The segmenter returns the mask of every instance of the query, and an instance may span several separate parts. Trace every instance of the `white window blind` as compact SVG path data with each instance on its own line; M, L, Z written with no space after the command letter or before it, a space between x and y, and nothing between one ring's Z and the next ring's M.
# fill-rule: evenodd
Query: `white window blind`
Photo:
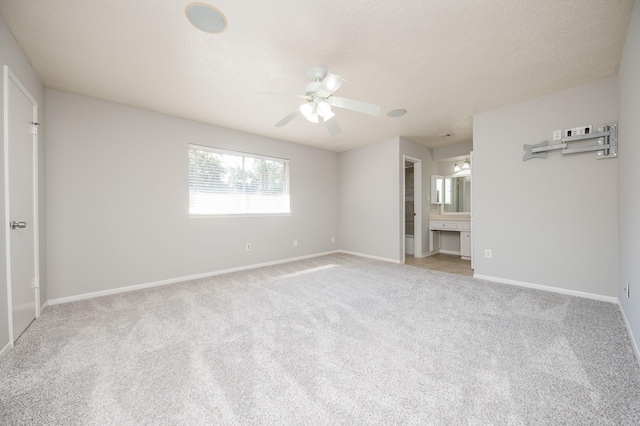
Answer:
M194 215L273 214L290 213L289 178L289 160L274 158L195 145L189 145L189 214Z

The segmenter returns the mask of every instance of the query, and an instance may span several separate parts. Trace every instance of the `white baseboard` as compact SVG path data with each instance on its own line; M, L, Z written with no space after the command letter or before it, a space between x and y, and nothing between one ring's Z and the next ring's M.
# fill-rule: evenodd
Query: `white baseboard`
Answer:
M619 303L618 303L620 310L622 314L629 337L636 356L636 360L640 365L640 350L637 342L635 339L629 323L625 312L621 304Z
M433 255L437 253L434 252L429 252L419 255L413 254L413 257L418 258L425 258ZM410 253L406 253L407 255Z
M498 283L513 285L521 287L536 289L585 298L619 304L616 297L607 296L584 292L537 284L525 282L502 278L488 276L476 274L474 273L473 277L475 278Z
M48 308L50 304L49 301L47 301L41 306L40 311L40 315L42 315L47 308Z
M421 255L417 256L414 257L418 258L424 258L432 256L437 254L441 252L439 251L441 250L437 249L436 250L423 253Z
M439 253L447 254L456 255L460 256L461 255L460 251L446 250L441 249L440 248Z
M355 252L343 250L338 250L339 253L352 255L383 261L398 264L402 263L401 262L401 260L381 257Z
M82 294L72 296L53 299L48 300L44 306L54 305L116 294L139 290L187 281L235 272L280 264L338 253L339 251L332 251L303 256L268 262L243 266L210 272L181 277L141 284Z
M0 349L0 358L4 357L9 351L13 346L10 341L1 351Z

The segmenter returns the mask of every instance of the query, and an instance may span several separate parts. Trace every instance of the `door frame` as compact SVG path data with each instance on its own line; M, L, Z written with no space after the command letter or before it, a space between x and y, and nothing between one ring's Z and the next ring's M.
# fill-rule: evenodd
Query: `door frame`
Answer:
M9 104L9 86L10 82L16 85L32 104L32 123L38 123L38 103L7 65L4 65L3 81L4 97L4 135L3 139L4 165L4 193L5 209L6 255L8 322L10 343L12 348L14 346L13 325L13 310L11 292L12 288L11 275L11 270L10 211L9 193L10 189L9 174L9 121L10 117ZM38 126L33 124L32 140L33 154L32 164L33 170L33 185L32 189L33 205L34 255L34 275L32 284L35 300L35 318L40 318L39 267L39 239L38 188Z
M422 224L422 160L418 158L412 157L407 155L403 155L402 164L402 202L401 237L402 245L401 262L403 265L406 261L406 243L405 239L406 219L406 181L405 164L407 161L413 163L414 167L414 211L415 215L414 224L414 257L419 258L424 257L423 251Z
M470 153L470 160L471 164L470 173L470 183L471 187L470 192L470 215L471 249L471 257L470 261L472 271L474 268L474 221L475 223L474 214L474 172L475 166L474 157L474 153L472 150Z

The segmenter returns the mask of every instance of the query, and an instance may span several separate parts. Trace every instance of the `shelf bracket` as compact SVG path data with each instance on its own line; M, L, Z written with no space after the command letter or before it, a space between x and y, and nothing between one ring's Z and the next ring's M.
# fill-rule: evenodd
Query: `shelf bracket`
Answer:
M617 124L610 124L598 128L596 133L561 138L561 144L549 145L549 141L544 141L534 145L524 144L523 148L525 152L523 156L523 162L533 158L547 158L547 151L560 150L562 154L570 154L582 152L597 151L597 159L617 158ZM594 145L570 147L571 142L583 141L593 139L598 139Z

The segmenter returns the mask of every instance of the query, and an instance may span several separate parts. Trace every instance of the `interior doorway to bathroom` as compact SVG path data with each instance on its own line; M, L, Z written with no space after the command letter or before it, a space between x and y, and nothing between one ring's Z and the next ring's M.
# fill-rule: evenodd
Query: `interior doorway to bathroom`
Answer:
M407 256L416 257L423 257L422 207L422 163L420 159L410 157L405 155L403 158L404 162L403 185L403 213L402 218L403 240L402 258L404 264Z

